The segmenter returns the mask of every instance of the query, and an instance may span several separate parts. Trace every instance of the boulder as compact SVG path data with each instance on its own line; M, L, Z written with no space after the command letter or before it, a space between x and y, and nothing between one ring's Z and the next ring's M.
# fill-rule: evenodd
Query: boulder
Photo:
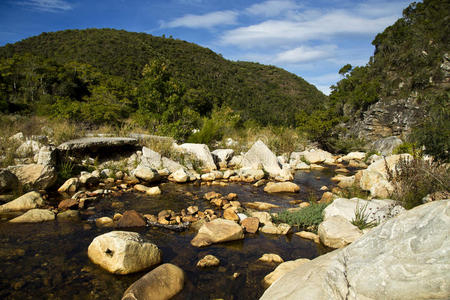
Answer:
M285 261L277 254L269 253L271 254L263 254L263 256L258 259L260 261L270 263L281 263Z
M79 184L79 179L77 178L71 178L67 180L66 180L64 184L58 189L58 192L63 193L74 193L77 191Z
M220 264L220 260L216 257L212 255L207 255L197 262L197 267L203 268L206 267L212 267L217 266Z
M298 236L305 239L313 240L315 243L320 244L320 237L316 234L311 232L305 231L301 231L296 233L294 233Z
M58 209L60 210L71 209L69 208L74 208L78 207L79 203L77 199L69 198L71 199L66 199L61 201L58 205Z
M393 185L389 182L388 169L395 177L395 168L400 159L404 159L408 160L412 158L412 156L408 154L402 154L400 155L393 155L389 156L384 159L378 160L373 163L365 170L361 171L360 187L364 190L370 191L372 197L377 198L389 198L391 193L393 192ZM388 171L386 168L387 165Z
M366 217L367 222L372 222L381 223L397 215L405 210L404 208L399 205L396 201L387 199L382 200L378 199L367 200L356 198L349 199L343 198L338 198L325 208L324 213L324 221L333 216L339 216L344 217L347 221L351 222L355 217L356 212L363 213Z
M28 140L24 142L17 148L16 152L16 156L20 158L33 157L34 157L34 155L38 154L40 149L42 145L38 142L33 140Z
M272 218L270 214L266 212L250 212L250 216L258 218L259 222L262 224L267 224L272 222Z
M266 300L287 299L396 299L448 299L450 295L450 276L449 257L450 241L449 237L450 219L450 200L443 200L422 205L405 212L373 229L358 240L345 248L323 255L295 269L284 276L270 287L260 299Z
M95 223L98 228L113 227L114 225L114 220L109 217L100 217L95 220Z
M138 140L134 138L116 137L87 137L68 141L58 146L58 150L63 151L76 151L97 150L101 148L121 147L134 146L138 143Z
M206 170L209 171L216 170L217 168L214 162L213 156L212 156L210 151L207 145L203 144L186 143L181 145L180 144L180 148L187 152L191 154L202 163L202 167Z
M219 218L207 223L206 223L199 229L198 233L191 242L192 245L196 247L201 247L210 245L214 243L218 243L235 240L242 239L244 238L242 227L233 221L232 221Z
M57 153L55 148L51 146L42 146L39 151L37 155L37 164L48 166L55 166L56 164L57 157Z
M287 261L280 264L275 270L264 277L263 282L262 282L264 287L267 288L270 286L277 280L287 273L295 269L301 265L310 261L310 260L305 258L301 258L296 260L291 261Z
M353 160L357 160L361 161L365 159L366 155L366 153L364 152L351 152L337 160L339 161L338 162L344 161L347 162Z
M292 193L299 192L300 188L298 185L292 182L280 182L276 183L272 182L270 182L265 186L264 190L265 192L272 193L288 192Z
M399 138L395 136L389 136L391 137L382 138L375 141L372 145L372 149L385 156L391 155L393 151L395 148L403 143L403 141Z
M144 192L148 195L157 195L161 194L161 191L159 187L157 186L153 187L149 187L139 184L138 184L134 186L134 189L140 192Z
M172 264L166 263L154 269L132 284L124 293L122 300L166 300L170 299L183 289L185 277L183 270Z
M162 156L159 153L152 150L144 146L142 149L142 152L141 161L138 167L143 167L158 170L163 168Z
M157 182L161 180L161 176L159 175L157 171L151 169L146 167L138 167L133 172L135 177L146 182Z
M227 168L228 164L229 160L230 161L234 154L234 150L230 149L217 149L211 152L216 163L219 167L220 169L224 169Z
M236 155L232 157L228 163L228 167L231 168L240 168L242 167L242 163L243 157L242 155Z
M91 243L88 248L88 256L94 263L99 265L104 269L111 273L122 275L141 271L161 262L161 252L155 244L145 241L143 237L138 233L121 231L112 231L96 237Z
M263 167L263 168L270 176L275 177L281 174L281 170L276 156L261 140L257 140L250 149L244 156L241 163L243 168L255 169L259 169L260 163Z
M183 166L177 162L174 161L168 158L164 157L162 159L163 167L167 169L171 173L175 172L180 169L184 169L184 166Z
M263 170L259 169L245 168L241 168L238 173L241 178L241 179L245 179L249 181L256 181L262 179L265 175Z
M317 164L324 163L331 164L335 162L334 158L332 154L326 151L319 149L311 149L307 151L300 152L300 154L308 163L313 164Z
M223 218L227 220L235 221L239 221L239 218L234 207L228 207L230 208L226 208L223 213Z
M353 175L351 176L340 176L340 181L339 179L338 187L345 189L346 188L351 188L355 183L355 176Z
M134 210L128 210L130 211L125 211L122 216L116 224L116 227L120 228L133 227L142 227L147 225L145 218L140 214Z
M6 169L0 169L0 194L8 192L14 191L18 188L19 182L17 176L13 174L13 173Z
M55 219L55 215L53 212L46 209L32 209L17 217L9 221L9 222L14 223L35 223L47 221L51 221Z
M18 198L0 206L0 212L4 212L19 211L33 209L41 206L45 203L41 196L38 192L33 191L23 195Z
M188 181L189 179L189 175L185 172L183 168L179 168L179 169L171 174L168 178L171 181L179 183L184 183Z
M310 166L304 160L303 152L292 152L290 156L289 164L293 169L298 170L305 170L310 169Z
M259 230L264 233L271 234L284 235L288 234L291 230L291 226L285 223L281 223L276 225L271 222L266 222L263 227L262 226Z
M8 169L16 175L22 185L29 187L31 189L40 189L44 190L50 187L55 183L57 178L57 174L55 168L43 165L37 164L30 164L24 165L13 166Z
M79 214L80 213L76 210L70 210L70 209L63 212L57 214L57 219L59 222L70 221L77 221L80 219Z
M259 219L256 217L247 217L241 221L241 224L244 229L249 233L255 233L258 231L259 225Z
M352 224L345 218L341 216L331 216L321 223L319 225L318 230L318 234L322 243L327 246L331 248L341 248L353 242L359 238L363 235L362 231Z
M277 205L265 202L261 202L257 201L255 202L248 202L244 203L244 206L252 209L261 210L268 210L270 209L280 207Z

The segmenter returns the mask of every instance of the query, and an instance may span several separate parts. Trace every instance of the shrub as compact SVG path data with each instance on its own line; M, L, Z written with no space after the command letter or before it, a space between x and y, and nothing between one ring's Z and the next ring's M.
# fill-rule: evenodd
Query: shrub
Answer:
M362 206L359 205L359 200L355 211L355 215L351 222L351 223L357 227L361 230L368 228L371 228L377 226L378 224L375 220L369 221L368 220L370 216L370 212L367 211L367 209L368 203Z
M392 173L389 173L389 179L395 188L391 196L396 200L400 201L405 208L409 209L422 204L422 198L428 194L440 191L450 191L450 172L448 164L441 164L438 162L430 160L425 160L415 157L411 159L401 158L395 169Z
M392 154L401 154L408 153L406 154L416 155L417 151L416 153L417 145L414 143L405 142L401 144L394 148Z
M279 213L278 216L274 217L274 222L280 222L287 223L292 226L296 226L301 229L306 229L317 233L318 226L323 220L323 211L328 204L322 203L311 202L311 205L302 209L298 211L293 212L285 211Z

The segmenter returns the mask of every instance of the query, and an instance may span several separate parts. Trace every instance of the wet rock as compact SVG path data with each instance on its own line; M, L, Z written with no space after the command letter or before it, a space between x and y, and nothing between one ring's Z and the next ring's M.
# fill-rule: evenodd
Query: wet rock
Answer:
M263 227L262 226L259 230L264 233L271 234L284 235L288 234L291 230L291 226L285 223L281 223L276 225L271 222L266 222Z
M231 207L227 208L226 208L223 213L223 218L227 220L236 221L236 222L239 221L239 218L237 214L236 213L235 208Z
M242 160L242 167L252 169L259 169L259 165L262 165L264 170L271 176L274 177L280 175L281 171L277 158L273 152L260 140L259 140L253 144L253 145L249 150L244 156ZM256 179L258 180L262 178Z
M0 194L8 192L17 190L19 183L17 176L13 174L13 173L6 169L0 169Z
M38 164L30 164L26 165L21 165L9 167L9 170L16 175L22 185L27 186L32 189L44 190L52 186L56 182L57 176L56 170L52 167L47 166Z
M160 195L161 193L161 191L159 187L157 186L153 187L149 187L142 185L139 184L134 186L134 189L141 192L145 192L146 194L151 196L154 195Z
M209 192L204 195L204 197L205 199L210 201L210 200L218 198L221 198L222 196L221 194L213 191L211 192Z
M158 182L161 180L161 176L156 171L149 168L144 167L140 167L135 170L134 171L134 176L137 178L146 182Z
M322 243L327 246L331 248L341 248L357 240L363 235L362 231L348 221L348 220L341 216L331 216L323 222L319 224L318 230L318 234Z
M99 265L104 269L111 273L123 275L141 271L161 262L161 252L155 244L145 241L143 237L138 233L121 231L113 231L96 237L91 243L88 248L88 256L94 263Z
M191 242L192 245L196 247L202 247L210 245L214 243L218 243L235 240L241 239L245 238L244 237L243 231L241 226L232 221L219 218L205 224L199 229L198 233Z
M109 227L113 227L114 225L114 220L109 217L100 217L95 220L95 223L98 228Z
M124 293L122 300L137 300L135 299L144 300L169 300L183 289L185 277L183 270L176 266L175 265L166 263L156 268L142 277L131 285Z
M56 215L58 221L74 221L79 220L79 212L76 210L66 210L66 211L59 213Z
M257 260L268 263L281 263L285 261L277 254L269 253L271 254L262 254L264 255Z
M23 215L17 217L9 221L9 222L14 223L35 223L47 221L51 221L55 219L55 214L51 211L44 209L31 209L23 214Z
M58 192L63 193L74 193L77 191L79 184L79 179L77 178L71 178L67 180L66 180L64 184L58 189Z
M214 162L213 156L212 156L210 151L207 145L203 144L186 143L181 145L180 144L180 148L189 153L193 155L202 163L202 167L206 170L209 171L216 170L217 168Z
M255 233L258 231L259 225L259 219L255 217L248 217L244 219L243 219L241 223L241 224L248 233Z
M140 214L134 210L128 210L130 211L125 211L120 219L116 224L116 227L120 228L133 227L142 227L147 225L146 221L144 217Z
M71 199L66 199L61 201L58 205L58 209L63 210L74 208L78 207L79 203L78 200L70 198Z
M280 182L276 183L272 182L270 182L265 186L264 191L270 193L291 192L289 193L299 192L300 188L298 185L292 182Z
M279 207L279 206L274 204L263 202L255 201L257 202L250 202L244 203L244 206L252 209L261 210L268 210L270 209Z
M250 212L250 216L258 218L259 222L263 224L266 224L271 223L272 219L271 215L269 213L265 212Z
M305 231L301 231L296 233L295 234L302 238L306 239L313 240L315 243L320 244L320 237L316 234L311 232Z
M264 277L263 282L264 287L267 288L271 285L277 280L287 273L297 268L301 265L306 263L310 261L309 259L301 258L296 260L291 261L287 261L280 264L275 270ZM313 299L315 298L310 298Z
M219 265L220 264L220 260L216 257L212 255L207 255L197 262L197 267L203 268L206 267L214 267Z
M184 183L188 181L189 179L189 175L185 172L183 168L180 168L170 175L168 179L171 181L179 183Z
M0 206L0 212L20 211L25 210L33 209L41 206L44 204L44 200L38 192L30 192L26 194L25 194L18 198Z

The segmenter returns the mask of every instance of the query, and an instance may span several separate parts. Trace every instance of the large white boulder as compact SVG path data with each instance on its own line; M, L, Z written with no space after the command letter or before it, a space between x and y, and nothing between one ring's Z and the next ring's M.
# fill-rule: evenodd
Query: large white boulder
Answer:
M365 159L366 153L364 152L351 152L337 160L340 162L345 161L347 162L353 160L360 160L360 161Z
M275 177L280 175L282 170L279 164L276 156L261 140L257 140L243 158L241 164L243 168L255 169L259 169L261 164L263 168L271 177Z
M20 165L9 167L9 170L16 175L22 185L27 187L31 189L42 189L44 190L52 186L56 181L57 177L57 173L55 168L49 166L38 164L28 164L26 165Z
M326 219L326 220L319 224L318 230L318 234L321 242L325 245L331 248L341 248L353 242L362 236L364 233L352 224L348 220L341 216L333 216Z
M335 162L335 160L332 154L326 151L319 149L311 149L306 151L300 152L300 156L303 156L305 160L311 164L317 164L324 163L331 164Z
M206 170L209 171L216 170L217 168L214 162L213 156L212 156L208 146L204 144L185 143L185 144L180 145L180 148L184 150L186 152L191 154L202 163L202 167Z
M161 262L161 252L155 244L145 241L139 233L122 231L113 231L96 237L91 243L88 248L88 256L94 263L99 265L104 269L111 273L118 274L127 274L137 272L148 268Z
M300 300L305 299L329 300L338 299L448 299L450 295L450 200L443 200L429 203L405 212L373 229L358 240L345 248L328 253L302 265L285 275L273 284L264 294L261 298L265 300L290 299Z
M159 153L152 150L144 146L142 150L141 163L140 161L139 167L144 167L158 170L162 168L163 164L162 161L162 157Z
M275 268L275 270L264 277L263 282L264 287L267 288L271 285L277 280L287 273L295 269L301 265L311 260L304 258L299 258L299 259L291 261L287 261L282 263Z

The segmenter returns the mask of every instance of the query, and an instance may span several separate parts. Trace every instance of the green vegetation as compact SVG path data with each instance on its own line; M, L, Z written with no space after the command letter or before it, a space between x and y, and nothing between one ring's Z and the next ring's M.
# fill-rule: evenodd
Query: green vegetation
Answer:
M377 226L378 224L375 220L369 221L370 213L367 209L368 203L362 206L360 206L358 201L356 208L354 217L351 222L351 223L357 227L361 230L368 228L371 228Z
M274 217L273 218L275 222L286 223L292 226L296 226L302 229L306 229L317 233L318 226L323 220L323 211L328 204L322 203L311 202L311 205L300 210L294 212L284 211L279 213L278 216Z

